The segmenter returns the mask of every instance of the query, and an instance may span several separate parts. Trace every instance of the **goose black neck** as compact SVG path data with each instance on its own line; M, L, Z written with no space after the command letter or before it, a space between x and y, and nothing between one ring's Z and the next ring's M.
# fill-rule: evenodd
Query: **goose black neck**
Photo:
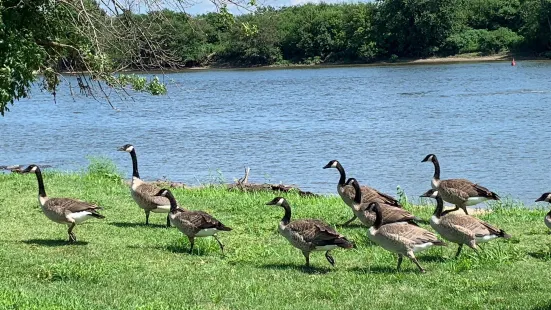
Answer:
M440 196L436 196L437 205L433 214L435 216L438 218L440 218L442 215L444 204L442 199Z
M37 178L39 190L39 196L42 197L47 197L45 190L42 174L40 168L37 167L35 173Z
M360 204L362 200L362 196L360 187L358 182L356 181L352 183L355 190L354 202L357 204Z
M285 225L289 224L291 219L291 209L289 204L285 201L284 201L281 206L285 211L285 213L281 221Z
M346 174L344 169L340 163L338 163L336 167L340 174L339 185L344 185L346 181Z
M433 177L434 179L439 180L440 178L440 168L438 160L436 157L437 156L434 156L432 161L434 165L435 169L434 175Z
M133 177L140 178L138 170L138 165L136 153L134 149L130 152L130 154L132 159L133 167Z
M374 228L378 230L381 227L383 218L382 219L382 215L379 204L377 202L375 206L373 209L373 212L374 210L376 216L374 224Z
M177 207L177 203L175 198L171 192L169 190L166 194L166 198L169 200L170 204L170 212L172 213L176 211Z

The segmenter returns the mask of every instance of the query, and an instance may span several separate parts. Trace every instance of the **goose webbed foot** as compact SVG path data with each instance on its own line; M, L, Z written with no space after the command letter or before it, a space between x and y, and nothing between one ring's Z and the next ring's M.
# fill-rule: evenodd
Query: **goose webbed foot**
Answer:
M414 256L410 258L416 265L419 269L421 273L425 273L426 271L425 269L421 267L421 266L415 257Z
M346 222L341 225L342 226L346 226L348 225L356 219L357 217L355 214L353 217Z
M335 263L335 260L334 259L330 254L328 250L325 254L325 256L328 262L334 267Z
M69 242L72 243L77 241L76 236L73 231L74 227L75 227L75 223L71 223L69 226L68 232L69 238Z
M222 254L224 254L224 246L220 241L216 235L213 235L213 236L218 243L221 250Z

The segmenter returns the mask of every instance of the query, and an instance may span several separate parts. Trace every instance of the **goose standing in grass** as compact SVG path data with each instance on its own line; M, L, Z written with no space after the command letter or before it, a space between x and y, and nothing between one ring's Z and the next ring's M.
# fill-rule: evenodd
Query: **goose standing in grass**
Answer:
M231 231L233 228L228 227L204 211L196 211L186 210L178 206L174 197L170 190L166 189L161 189L155 196L160 197L164 197L169 200L170 206L169 218L172 224L188 237L190 244L190 248L189 253L191 254L193 250L195 237L204 237L213 236L218 243L223 254L225 248L216 235L217 232L224 231Z
M466 245L476 251L478 250L478 243L483 243L498 238L503 238L508 239L511 237L501 229L499 229L479 219L469 215L455 213L451 213L453 210L444 211L444 203L437 190L431 189L420 197L428 197L436 199L437 203L434 213L430 221L430 226L445 239L451 242L458 244L458 248L455 257L460 255L463 245Z
M353 186L347 184L346 179L346 173L343 167L338 160L331 160L328 164L323 167L323 169L334 168L338 170L340 174L340 178L337 185L337 191L340 196L347 206L353 208L355 193ZM389 195L380 192L370 187L364 185L361 187L362 195L362 203L376 202L383 203L397 207L401 207L401 205L396 199ZM355 214L351 219L344 223L343 225L348 225L357 218Z
M102 208L92 204L74 199L68 198L50 198L46 195L42 174L40 168L34 164L27 167L22 173L35 173L38 183L39 192L38 197L39 203L43 212L47 218L57 223L68 225L69 242L76 242L77 240L73 230L76 224L79 224L91 218L103 219L105 217L97 212L102 209Z
M353 186L355 195L352 207L355 215L363 224L369 228L375 223L376 216L375 212L371 210L367 210L368 204L366 203L362 203L362 192L358 181L354 178L350 178L347 183ZM427 222L415 216L406 210L389 204L379 203L379 207L380 207L384 224L395 222L407 222L411 224L418 225L414 222Z
M117 149L118 151L122 151L130 153L133 165L133 170L131 186L131 196L140 208L144 210L146 218L145 224L148 225L149 221L150 212L159 213L168 213L170 210L170 202L166 197L156 196L160 189L159 187L145 182L140 178L136 153L134 145L127 144ZM167 227L170 227L170 220L168 214L167 216L166 223Z
M291 208L287 201L281 197L277 197L265 204L284 208L285 213L279 224L279 232L295 247L301 250L306 260L306 267L309 267L310 263L309 255L313 251L326 251L325 256L328 262L334 267L335 262L334 258L330 255L330 251L339 247L348 249L354 247L354 244L323 221L315 219L304 219L291 221Z
M438 191L443 200L455 205L457 211L460 207L468 216L467 206L475 205L488 200L499 200L499 196L495 193L484 187L465 179L454 179L440 180L440 167L437 157L433 154L428 154L421 162L426 162L430 161L434 164L435 170L433 178L431 182L431 187Z
M414 253L422 251L434 246L447 246L444 242L438 239L435 234L418 226L405 222L396 222L383 225L383 218L380 206L378 202L371 202L368 207L368 211L374 211L376 215L376 219L374 225L368 229L368 236L370 240L391 252L398 254L397 270L399 271L404 255L414 262L421 272L425 272L415 257Z
M549 192L542 194L541 197L534 201L536 202L543 201L547 202L551 202L551 192ZM551 229L551 211L549 211L544 218L544 222L546 226L550 229Z

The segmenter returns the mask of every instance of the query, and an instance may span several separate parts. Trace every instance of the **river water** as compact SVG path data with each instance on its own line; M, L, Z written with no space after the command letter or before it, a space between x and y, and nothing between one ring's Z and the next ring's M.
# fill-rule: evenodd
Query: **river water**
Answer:
M549 105L551 101L551 62L524 61L513 67L507 62L446 64L251 70L201 70L165 75L165 80L169 82L169 95L158 97L136 94L130 99L112 94L111 98L117 109L78 94L73 99L67 88L60 90L55 104L50 95L34 89L32 98L17 102L0 122L2 131L0 165L39 163L53 165L57 170L70 171L81 170L88 165L87 156L104 156L113 160L128 178L131 174L130 156L115 149L129 142L136 146L142 178L152 180L164 177L193 185L223 180L230 182L242 176L245 165L251 168L250 181L295 184L304 190L335 194L338 174L334 169L321 169L329 160L338 159L346 169L348 176L355 176L362 183L394 195L399 185L408 196L416 197L429 188L433 170L432 163L420 163L426 154L435 153L441 162L442 178L467 178L489 188L502 196L520 200L531 205L545 191L551 191L551 158L548 148L551 137Z

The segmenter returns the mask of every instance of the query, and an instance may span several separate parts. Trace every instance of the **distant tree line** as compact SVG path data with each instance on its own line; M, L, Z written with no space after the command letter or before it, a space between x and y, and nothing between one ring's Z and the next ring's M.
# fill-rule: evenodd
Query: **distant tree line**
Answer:
M123 95L130 89L158 95L166 92L166 86L157 77L149 78L134 74L120 74L129 69L144 72L153 69L215 65L224 66L250 66L280 64L365 63L382 60L393 61L402 58L419 58L467 53L492 54L510 51L551 57L551 0L378 0L374 2L351 4L311 4L281 8L257 7L255 0L209 0L218 8L216 12L196 16L160 9L164 7L183 7L193 4L194 0L82 0L78 1L68 0L0 0L0 112L2 116L15 101L29 96L33 84L55 95L62 82L73 90L73 86L82 94L110 102L110 90L115 90ZM234 16L229 12L228 3L251 10L248 14ZM73 85L61 72L73 72L78 83ZM135 9L145 7L147 14L136 14Z
M476 53L487 55L511 51L551 57L551 0L380 0L375 2L351 4L309 4L278 9L267 7L258 8L252 13L229 17L215 13L193 16L166 10L131 16L138 22L147 23L150 18L160 22L155 27L156 40L172 55L173 64L186 67L212 65L245 66L299 63L305 64L328 63L366 63L381 60L392 61L401 58L421 58L433 56L447 56L466 53ZM141 53L141 63L159 63L148 58L146 53ZM124 62L129 60L120 58L114 53L112 57L114 62Z

